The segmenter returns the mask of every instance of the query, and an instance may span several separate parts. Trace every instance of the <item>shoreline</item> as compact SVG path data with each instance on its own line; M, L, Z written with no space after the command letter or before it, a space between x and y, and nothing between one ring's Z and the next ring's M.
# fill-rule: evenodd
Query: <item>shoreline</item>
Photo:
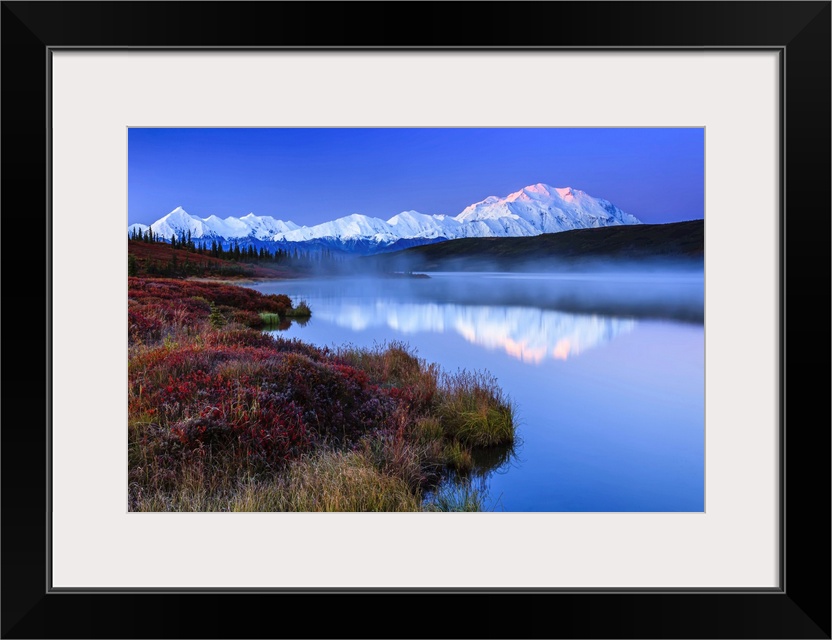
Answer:
M244 287L215 281L133 277L129 281L128 437L129 511L482 511L484 496L475 489L455 492L456 485L465 487L513 454L515 423L513 406L488 372L444 373L439 367L417 358L406 343L396 342L365 350L351 346L321 348L298 340L271 336L261 330L264 312L295 320L296 312L315 313L282 294L265 295Z

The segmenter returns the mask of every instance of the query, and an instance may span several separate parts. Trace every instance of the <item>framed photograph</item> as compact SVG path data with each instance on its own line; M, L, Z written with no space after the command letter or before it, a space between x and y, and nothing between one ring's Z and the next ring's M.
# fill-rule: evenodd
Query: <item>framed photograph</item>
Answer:
M2 3L6 345L3 445L3 637L503 636L508 637L830 637L828 348L830 255L830 2L580 3L448 3ZM497 477L509 457L485 461L471 430L444 428L432 450L445 471L409 508L292 508L273 488L291 481L263 470L321 442L343 464L345 442L376 465L392 463L391 440L374 426L356 435L355 416L414 406L416 386L373 377L361 339L398 340L414 317L426 335L418 350L449 368L482 361L511 395L525 398L524 463ZM490 235L540 243L540 233L597 226L624 232L640 223L686 223L699 227L699 273L653 272L677 297L650 298L657 281L618 279L563 290L552 311L532 299L548 289L492 277L488 299L473 301L429 249ZM285 334L317 344L291 356L353 391L304 407L300 396L245 404L211 397L218 415L186 405L188 372L171 373L164 399L133 375L127 352L169 366L187 340L239 349L222 371L200 370L200 377L254 370L252 322L302 323L300 300L311 307L312 321ZM190 460L170 477L191 477L209 429L221 430L232 407L247 426L255 407L264 416L274 408L276 432L246 431L245 468L255 470L223 498L187 493L183 484L148 484L146 463L134 455L151 437L136 424L162 424ZM281 291L250 283L251 310L205 291L169 290L169 301L187 299L205 332L194 337L191 317L178 335L165 329L158 285L149 304L129 281L176 275L158 269L232 269L237 251L265 268L320 269L315 287ZM453 604L454 597L475 606L503 606L506 620L452 621L440 631L421 603ZM344 255L360 253L387 278L357 289L331 284ZM312 623L217 612L240 603L251 612L324 605L341 613ZM535 429L534 411L548 416L556 407L580 428L571 439ZM384 629L348 614L380 604L409 623L406 630ZM278 170L290 175L295 189L258 193L257 177ZM393 263L383 243L421 245L420 262ZM278 224L258 243L241 243L232 226ZM368 228L335 246L315 226ZM318 353L334 337L359 346L326 363ZM401 428L426 439L440 407ZM339 433L316 432L313 413L326 410ZM537 248L526 266L539 274L548 250ZM511 293L513 317L492 318ZM182 616L138 616L147 605ZM153 262L150 251L171 251L171 262ZM298 412L296 433L287 427L289 407ZM35 269L31 277L16 277L18 264ZM321 202L333 194L360 204ZM294 206L308 217L288 224ZM625 256L642 250L628 237ZM150 416L164 404L168 422ZM396 24L386 35L369 25ZM309 476L324 482L323 464ZM318 176L343 186L328 190Z

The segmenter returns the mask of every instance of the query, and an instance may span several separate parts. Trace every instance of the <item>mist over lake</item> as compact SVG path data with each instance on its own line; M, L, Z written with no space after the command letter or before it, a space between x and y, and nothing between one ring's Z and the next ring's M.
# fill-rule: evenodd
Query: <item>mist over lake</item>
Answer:
M286 293L296 301L305 300L314 312L306 324L295 323L278 334L322 346L356 345L360 347L395 341L407 342L420 358L440 364L446 371L481 369L490 371L517 407L519 443L513 455L482 476L481 483L487 492L486 507L498 511L702 511L704 507L704 282L702 270L616 271L611 269L582 273L429 273L430 278L317 278L247 284L262 293Z
M704 399L705 127L371 127L135 128L129 129L128 281L130 509L135 511L542 512L702 512L704 508Z

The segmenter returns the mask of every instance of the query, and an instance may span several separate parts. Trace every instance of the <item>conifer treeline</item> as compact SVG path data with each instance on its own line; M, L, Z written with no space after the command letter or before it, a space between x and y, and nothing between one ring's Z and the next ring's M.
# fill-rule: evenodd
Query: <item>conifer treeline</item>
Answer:
M296 267L316 265L340 261L340 257L329 249L324 247L317 251L300 250L296 247L292 250L278 248L273 252L263 247L256 249L252 244L245 247L241 246L237 241L233 241L227 249L212 238L210 245L205 239L198 242L193 239L190 231L180 233L178 238L174 233L168 239L154 233L152 229L148 227L144 232L135 227L129 234L129 240L139 241L149 243L159 242L171 245L175 249L183 249L189 252L225 260L248 263L270 263Z

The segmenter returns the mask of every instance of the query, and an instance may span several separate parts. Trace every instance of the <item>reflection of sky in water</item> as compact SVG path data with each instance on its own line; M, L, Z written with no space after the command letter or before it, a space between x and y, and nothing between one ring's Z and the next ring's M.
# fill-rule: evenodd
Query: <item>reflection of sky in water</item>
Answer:
M586 350L605 343L621 333L631 331L635 325L635 320L605 317L596 315L582 315L523 307L503 307L426 303L408 303L385 299L371 303L346 302L339 304L320 304L314 318L357 331L385 327L407 334L422 332L440 333L455 332L471 343L492 350L500 350L523 362L537 364L549 358L562 360L579 355Z
M701 275L682 274L676 282L670 273L635 278L572 274L565 278L531 275L449 275L422 281L298 280L252 285L265 293L284 293L309 302L314 314L306 327L294 325L282 335L321 345L352 345L368 347L397 339L406 342L426 361L439 363L447 372L461 368L491 371L517 408L519 447L515 458L487 477L489 509L512 511L622 511L702 511L704 507L704 342Z

